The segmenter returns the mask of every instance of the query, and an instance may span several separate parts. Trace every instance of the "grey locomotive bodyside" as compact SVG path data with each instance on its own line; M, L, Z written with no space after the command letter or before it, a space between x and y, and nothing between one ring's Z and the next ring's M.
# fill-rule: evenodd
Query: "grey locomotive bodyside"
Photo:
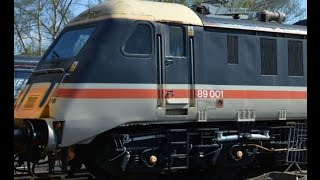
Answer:
M238 117L245 113L251 114L250 121L265 120L306 119L306 81L307 77L306 44L305 36L297 35L298 39L294 38L289 34L276 37L278 33L268 33L226 29L193 26L193 36L188 36L188 25L172 25L149 22L137 22L125 20L108 20L100 23L106 25L94 34L97 40L87 43L92 51L86 51L83 57L79 56L78 72L73 72L73 76L68 77L60 87L62 94L57 93L57 101L52 105L53 109L62 109L51 115L56 119L65 119L65 131L62 146L69 145L113 128L128 123L157 123L198 122L201 113L205 113L205 121L240 121L249 117ZM123 49L131 35L139 25L146 25L151 29L150 40L152 48L149 55L139 54L123 54ZM276 41L276 75L262 75L261 39L270 39ZM288 41L301 42L302 46L301 51L303 63L302 74L298 76L289 76ZM183 48L185 53L181 56L172 56L169 49L177 44L170 44L170 27L181 28L184 41ZM78 89L90 93L90 89L100 89L107 94L111 88L114 98L100 96L91 99L89 95L70 101L68 95L64 96L63 92L71 88L76 95ZM230 36L237 37L237 53L238 63L234 64L228 63L228 48L227 41ZM133 94L126 97L121 95L121 91L131 91L152 92L154 96L139 97ZM73 131L69 128L74 128L74 124L80 120L83 132L80 136L73 136ZM88 131L86 122L95 122L95 127ZM217 100L223 100L223 107L216 107ZM198 93L207 93L207 97L198 97ZM233 96L227 96L233 91L239 95ZM142 104L135 108L134 104L139 102ZM131 28L125 29L121 27L125 25ZM171 60L168 65L167 59ZM213 96L218 93L219 97ZM90 62L90 66L85 65ZM87 106L90 101L91 106ZM167 89L161 92L163 88Z

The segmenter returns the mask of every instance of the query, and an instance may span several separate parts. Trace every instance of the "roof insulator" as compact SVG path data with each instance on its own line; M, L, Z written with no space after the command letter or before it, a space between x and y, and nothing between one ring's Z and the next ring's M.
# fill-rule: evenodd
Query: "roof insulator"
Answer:
M286 19L286 15L284 13L278 12L273 12L266 10L263 11L258 13L258 19L263 22L274 22L281 23L285 21Z

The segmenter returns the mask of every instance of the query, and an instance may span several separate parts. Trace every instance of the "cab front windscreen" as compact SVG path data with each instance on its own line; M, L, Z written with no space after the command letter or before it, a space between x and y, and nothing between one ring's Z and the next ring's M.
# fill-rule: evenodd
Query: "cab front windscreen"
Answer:
M86 27L88 28L75 29L67 31L62 34L58 40L51 49L47 55L45 59L46 61L51 60L59 60L68 59L72 58L77 55L84 45L88 40L92 34L95 28L96 27Z

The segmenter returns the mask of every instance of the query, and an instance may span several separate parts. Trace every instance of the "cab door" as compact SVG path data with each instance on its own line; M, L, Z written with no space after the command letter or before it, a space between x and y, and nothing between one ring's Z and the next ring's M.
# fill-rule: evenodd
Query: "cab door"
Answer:
M161 35L158 35L157 39L158 43L158 47L160 47L159 60L158 66L160 67L159 71L160 81L159 79L160 91L160 101L159 105L165 108L165 115L189 115L190 108L194 106L194 75L193 46L193 34L189 33L190 31L190 27L183 25L177 25L163 24L161 28Z

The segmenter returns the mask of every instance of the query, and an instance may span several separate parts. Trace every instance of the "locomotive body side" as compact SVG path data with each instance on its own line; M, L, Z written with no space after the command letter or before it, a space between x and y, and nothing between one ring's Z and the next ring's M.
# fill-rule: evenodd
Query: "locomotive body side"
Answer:
M135 22L132 29L126 33L121 31L122 25L112 25L113 29L110 33L115 39L106 36L105 45L100 44L93 48L97 50L102 47L110 47L108 53L104 50L99 51L111 58L107 59L97 57L99 52L95 51L88 57L93 57L94 62L90 61L91 65L81 69L81 77L74 76L74 80L70 77L69 82L77 81L77 83L70 83L66 80L57 94L57 100L52 109L58 109L59 114L51 113L55 119L65 119L65 131L62 146L72 144L85 138L93 136L123 124L130 123L179 123L205 121L209 122L228 121L241 121L240 113L252 113L251 121L280 120L280 110L285 110L285 120L297 120L306 119L306 70L305 68L303 76L288 77L288 61L285 55L278 53L277 68L278 74L274 76L261 75L261 66L259 44L262 37L253 35L239 35L239 50L239 64L227 64L226 44L229 33L207 32L200 27L194 27L194 54L195 58L194 69L194 96L192 100L191 82L191 65L182 63L177 61L190 61L189 57L177 57L171 67L166 70L159 69L157 55L159 51L156 47L156 35L151 36L153 51L149 57L134 57L121 54L121 49L139 22ZM287 44L288 38L276 38L278 52L285 52L288 48ZM83 127L78 129L83 132L75 136L72 130L66 130L74 127L75 123ZM160 87L164 85L166 90L162 92L163 96L173 93L172 97L165 98L166 103L162 103ZM161 84L159 77L162 71L168 73L166 78L168 82ZM150 27L159 27L165 28L169 25L155 24ZM306 49L304 49L304 69L306 66ZM205 112L205 119L199 119L199 114ZM223 104L220 108L217 104L220 100ZM123 39L119 38L123 34L127 34ZM186 52L190 46L186 44ZM187 30L188 26L181 26ZM306 40L299 40L305 44ZM158 32L155 28L151 31Z

